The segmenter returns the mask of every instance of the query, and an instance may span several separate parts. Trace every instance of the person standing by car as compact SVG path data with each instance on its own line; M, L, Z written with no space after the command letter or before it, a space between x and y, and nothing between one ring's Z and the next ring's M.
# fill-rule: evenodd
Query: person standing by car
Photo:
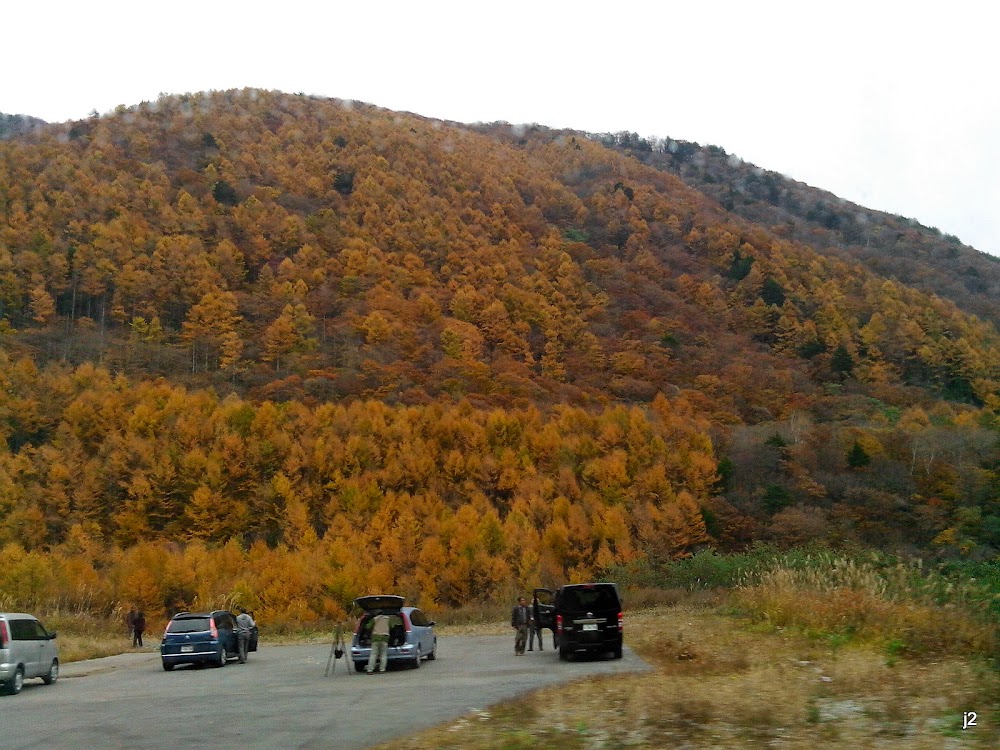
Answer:
M535 638L537 637L540 652L544 650L543 643L542 624L537 595L535 595L532 600L531 611L532 618L529 628L529 632L528 651L533 651L533 646Z
M525 596L518 597L518 603L513 607L511 615L511 627L516 630L515 643L515 655L524 655L529 628L532 622L531 609L527 606Z
M142 637L146 627L146 621L143 611L137 611L133 620L133 647L143 647Z
M374 617L371 634L371 651L366 671L367 674L372 674L375 670L377 663L377 671L386 672L388 653L388 646L390 631L390 619L388 615L379 614Z
M246 663L249 643L255 623L254 620L244 607L240 607L240 614L236 616L238 651L238 657L241 664Z

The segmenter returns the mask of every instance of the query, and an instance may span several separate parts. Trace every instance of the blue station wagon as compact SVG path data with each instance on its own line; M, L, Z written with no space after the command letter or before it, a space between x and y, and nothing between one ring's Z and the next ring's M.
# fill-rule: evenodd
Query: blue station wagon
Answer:
M418 669L423 659L430 661L437 658L437 639L433 628L435 624L419 608L403 606L404 597L393 595L376 595L357 598L353 603L365 612L358 620L352 640L350 655L358 672L365 671L371 652L371 633L374 617L380 613L390 616L390 633L387 657L389 663L404 664Z
M235 615L225 609L202 613L183 612L174 616L167 625L160 647L162 666L165 671L171 671L177 664L212 664L225 667L227 659L238 655L238 639ZM258 632L255 626L248 645L248 651L257 651Z

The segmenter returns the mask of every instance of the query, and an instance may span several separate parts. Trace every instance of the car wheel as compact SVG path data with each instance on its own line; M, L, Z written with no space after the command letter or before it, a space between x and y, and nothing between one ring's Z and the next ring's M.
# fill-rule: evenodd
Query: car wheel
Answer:
M416 669L420 668L421 664L421 655L419 650L419 646L418 646L415 653L415 658L412 665L413 668Z
M432 649L430 653L427 656L428 661L436 660L437 642L436 637L433 642Z
M361 661L354 661L354 665L356 672L364 672L366 667L366 663Z
M623 649L621 645L619 645L614 648L613 655L615 659L621 659L623 655Z
M173 670L175 665L165 660L162 660L162 666L163 670L168 672Z
M560 644L559 651L559 656L560 660L566 661L569 657L569 653L567 649Z
M16 695L20 693L23 687L24 677L24 668L19 666L16 670L13 676L6 686L6 692L11 695Z
M51 685L57 681L59 674L59 664L57 659L54 659L51 664L48 673L42 678L44 683L47 685Z
M227 662L226 653L224 646L220 651L216 663L216 667L222 667L226 666Z

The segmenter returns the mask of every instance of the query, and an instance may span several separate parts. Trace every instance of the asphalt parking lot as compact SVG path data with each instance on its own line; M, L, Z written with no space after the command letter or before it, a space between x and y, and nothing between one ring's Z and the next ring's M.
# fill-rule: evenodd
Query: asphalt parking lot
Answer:
M423 663L419 669L394 668L384 675L360 675L342 658L328 678L324 674L331 647L322 644L269 647L265 641L243 666L233 660L225 667L180 667L169 673L162 671L157 653L134 653L65 665L58 683L47 687L38 680L27 681L21 695L0 697L0 748L49 750L95 748L141 750L147 748L210 748L222 742L245 750L302 748L361 749L441 723L531 690L591 675L641 671L649 668L626 647L623 659L592 659L562 662L552 649L514 657L511 636L441 636L437 661Z

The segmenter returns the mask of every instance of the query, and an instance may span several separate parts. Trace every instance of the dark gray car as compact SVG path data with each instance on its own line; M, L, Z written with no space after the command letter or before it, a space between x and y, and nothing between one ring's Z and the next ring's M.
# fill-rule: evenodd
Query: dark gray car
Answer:
M199 613L183 612L174 616L167 625L160 647L162 666L165 671L171 671L176 666L182 664L210 664L225 666L229 658L238 655L238 641L236 617L225 609ZM248 650L252 652L257 650L258 627L253 627Z
M27 613L0 613L0 686L7 694L17 694L22 690L24 679L40 677L45 684L52 684L57 680L59 673L59 657L55 631L47 631L38 619Z
M390 633L387 657L389 663L405 664L418 669L422 659L435 660L437 653L437 639L433 628L435 624L419 608L403 606L404 597L393 595L376 595L357 598L353 603L365 612L357 622L350 649L350 656L358 672L364 671L371 653L371 633L374 617L380 613L390 616Z

